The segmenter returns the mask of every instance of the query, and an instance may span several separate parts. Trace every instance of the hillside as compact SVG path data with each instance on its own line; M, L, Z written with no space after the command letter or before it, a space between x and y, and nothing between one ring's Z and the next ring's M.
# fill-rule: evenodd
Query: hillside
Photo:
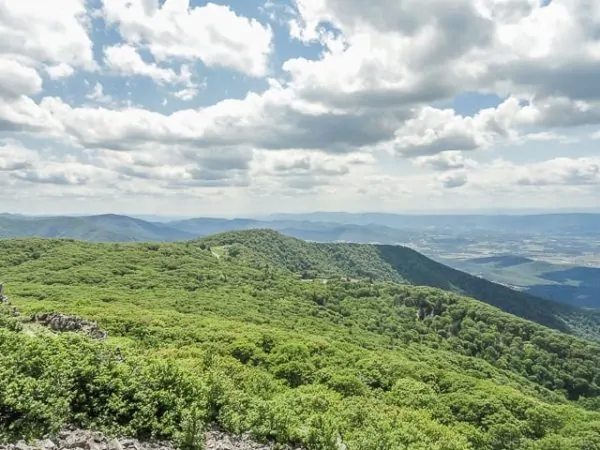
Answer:
M271 264L291 271L304 278L352 277L434 287L463 294L485 302L517 316L560 330L600 340L600 312L588 311L531 296L445 266L430 259L411 249L399 246L377 245L310 243L284 236L276 232L267 230L247 231L218 234L205 239L205 244L213 246L241 246L250 250L251 254L258 254Z
M169 241L190 239L195 236L180 230L174 229L163 224L149 222L124 216L114 215L105 215L78 217L29 217L14 215L0 215L0 238L25 237L69 238L97 242L124 242L147 241Z
M544 261L539 261L512 255L501 255L492 257L465 259L451 259L439 258L443 263L488 280L517 287L520 290L535 295L580 307L595 308L600 308L600 268L592 267L584 267L562 264L555 264Z
M308 449L337 449L340 438L349 449L505 450L588 449L600 445L600 346L521 319L480 302L440 290L375 280L395 276L393 269L371 260L377 247L306 244L268 231L224 234L186 243L102 244L60 240L26 239L0 241L0 275L11 302L22 314L15 318L7 308L0 308L0 422L0 440L41 436L68 423L142 438L155 437L173 439L184 449L198 448L197 438L208 424L236 434L249 430L256 439L300 445ZM110 338L99 342L71 333L58 334L26 319L33 313L58 312L97 321ZM299 279L298 273L320 269L327 278ZM373 281L365 272L373 264ZM349 281L334 278L336 273L349 277Z

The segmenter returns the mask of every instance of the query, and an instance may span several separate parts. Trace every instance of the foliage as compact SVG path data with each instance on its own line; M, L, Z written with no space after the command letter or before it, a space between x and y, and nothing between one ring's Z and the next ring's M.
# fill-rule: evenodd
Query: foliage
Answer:
M600 346L505 313L489 305L439 289L398 284L392 275L400 260L389 266L378 263L372 246L316 246L260 231L210 237L202 241L173 244L97 244L60 240L29 239L0 241L0 275L11 301L24 314L58 311L98 321L111 337L104 343L69 333L59 335L13 318L6 309L0 310L0 424L0 440L39 436L69 423L138 436L174 439L184 449L200 448L202 430L212 423L234 433L249 431L258 439L303 445L310 449L336 449L339 437L351 449L531 449L584 449L600 447Z

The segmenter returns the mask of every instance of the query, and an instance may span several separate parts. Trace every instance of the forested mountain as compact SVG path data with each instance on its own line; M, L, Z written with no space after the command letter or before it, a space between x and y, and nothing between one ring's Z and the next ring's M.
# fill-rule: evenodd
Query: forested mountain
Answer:
M308 449L338 449L341 441L348 449L509 450L586 450L600 447L600 345L516 317L484 303L444 290L400 284L418 275L420 280L442 280L428 270L439 269L421 256L404 249L370 246L309 244L268 231L259 230L218 235L182 243L93 243L51 239L0 240L0 276L12 305L22 314L16 317L9 307L0 308L0 424L0 441L24 436L39 437L68 423L132 436L174 439L184 449L199 448L198 434L208 425L236 433L248 431L257 439L302 446ZM110 337L101 342L71 333L56 333L29 319L35 313L58 313L94 320Z
M249 219L200 218L166 223L155 223L129 217L110 214L98 216L72 217L35 217L0 215L0 237L60 237L85 240L93 242L159 242L180 241L226 231L239 230L260 230L267 228L278 231L288 236L319 242L395 242L412 237L410 232L377 225L357 225L322 222L281 221L265 222ZM316 254L302 262L322 271L345 264L333 273L337 275L350 268L356 276L369 276L379 280L402 282L437 287L462 293L484 301L511 313L563 331L572 331L581 335L600 335L594 328L599 321L600 312L590 312L546 302L520 292L510 292L505 288L436 263L409 249L392 246L378 246L374 254L363 260L354 254L364 247L322 246L306 246L303 242L301 248L297 248L298 255L303 254L309 249L319 248ZM555 289L541 285L533 287L530 293L563 302L581 295L589 295L589 301L571 301L574 306L596 305L598 288L594 286L574 286L566 279L561 281L554 281ZM483 278L508 284L516 282L524 271L520 271L518 275L508 272L505 277L497 277L498 273L485 274ZM474 273L473 264L453 260L444 262ZM273 247L274 243L264 243L259 240L256 244L256 250L263 252ZM280 245L297 247L299 241L290 240ZM253 242L254 234L242 234L246 242ZM234 238L239 235L234 233L226 236ZM284 238L277 234L277 242ZM260 231L257 236L264 236L264 232Z
M600 340L600 311L589 311L538 298L462 272L436 262L415 251L405 247L382 245L309 243L269 230L256 230L220 234L207 238L206 242L212 245L240 246L249 249L252 253L261 255L270 263L297 273L304 278L326 278L343 276L434 287L473 297L513 314L556 329Z
M96 242L123 242L146 241L170 241L190 239L195 236L160 223L154 223L119 215L103 215L79 217L32 217L4 214L0 216L0 238L21 237L47 237L81 239Z

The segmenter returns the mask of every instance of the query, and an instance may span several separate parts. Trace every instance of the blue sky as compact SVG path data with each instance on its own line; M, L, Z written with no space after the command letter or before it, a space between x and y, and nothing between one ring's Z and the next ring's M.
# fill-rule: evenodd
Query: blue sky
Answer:
M595 75L600 72L600 7L583 0L431 1L416 9L412 0L377 0L368 9L358 0L221 1L175 0L62 0L41 3L34 0L4 0L0 9L0 210L29 213L107 213L194 215L245 215L316 210L444 212L497 209L600 209L600 90Z

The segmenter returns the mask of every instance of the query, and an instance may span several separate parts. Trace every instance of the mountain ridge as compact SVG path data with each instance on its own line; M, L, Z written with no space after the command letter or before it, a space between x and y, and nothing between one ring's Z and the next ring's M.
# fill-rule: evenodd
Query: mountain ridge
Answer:
M248 246L257 252L267 255L267 259L282 261L282 266L308 278L330 274L336 276L344 275L381 281L388 281L434 287L463 294L500 308L505 311L561 331L569 331L586 316L592 318L592 322L600 326L600 312L589 312L581 309L513 290L504 286L473 276L437 262L408 247L386 245L309 243L268 229L256 229L243 231L220 233L200 240L208 245L229 246L237 244ZM293 249L292 257L282 258L282 250ZM341 259L346 266L342 268L335 262ZM600 339L600 334L592 331L594 339ZM319 258L325 258L326 263L318 262Z

